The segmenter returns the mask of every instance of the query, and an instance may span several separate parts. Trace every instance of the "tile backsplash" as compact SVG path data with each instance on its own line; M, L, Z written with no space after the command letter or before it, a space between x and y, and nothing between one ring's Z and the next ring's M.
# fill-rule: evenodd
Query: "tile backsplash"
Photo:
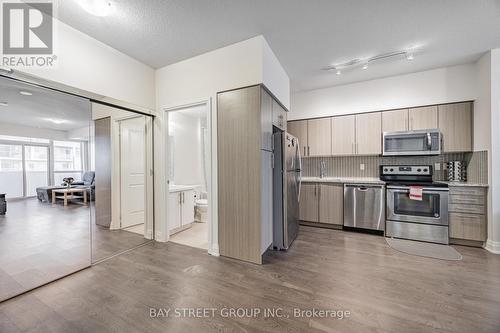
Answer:
M375 156L343 156L321 157L303 157L303 175L307 177L318 177L320 173L320 165L323 160L326 165L326 177L379 177L379 165L432 165L434 169L434 180L447 180L446 162L451 161L465 161L467 165L467 177L469 182L487 184L488 180L488 168L487 151L480 151L471 153L446 153L436 156L389 157ZM440 170L434 168L439 162Z

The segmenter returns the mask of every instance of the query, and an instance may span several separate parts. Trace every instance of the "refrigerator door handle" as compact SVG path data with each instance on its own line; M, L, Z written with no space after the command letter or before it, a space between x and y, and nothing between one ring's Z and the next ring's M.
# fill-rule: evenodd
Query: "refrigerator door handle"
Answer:
M297 201L300 202L301 187L302 179L302 169L301 154L300 145L301 144L297 143L297 151L296 156L298 159L298 169L295 171L298 171L298 180L297 178L298 186L298 192Z

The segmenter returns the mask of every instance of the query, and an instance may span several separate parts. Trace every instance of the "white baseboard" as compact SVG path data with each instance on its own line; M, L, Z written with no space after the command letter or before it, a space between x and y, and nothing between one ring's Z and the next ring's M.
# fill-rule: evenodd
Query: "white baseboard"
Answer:
M491 253L500 254L500 242L494 241L490 239L488 239L486 243L485 249Z
M218 256L216 257L220 256L219 248L218 244L212 244L212 246L209 250L208 253L213 256Z

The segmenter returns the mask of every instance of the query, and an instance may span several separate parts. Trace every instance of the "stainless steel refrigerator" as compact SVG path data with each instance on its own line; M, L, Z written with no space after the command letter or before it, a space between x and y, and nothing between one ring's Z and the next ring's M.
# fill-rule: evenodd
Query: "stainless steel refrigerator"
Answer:
M302 173L300 150L298 139L287 132L277 131L273 134L274 147L273 151L274 155L273 184L273 248L279 250L287 250L297 236L299 228L299 202L301 186L301 177Z

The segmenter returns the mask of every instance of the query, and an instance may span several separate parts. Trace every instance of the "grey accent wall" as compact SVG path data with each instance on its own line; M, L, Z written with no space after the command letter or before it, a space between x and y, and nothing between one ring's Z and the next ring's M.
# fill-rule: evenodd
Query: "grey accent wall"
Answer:
M471 153L447 153L436 156L390 157L374 156L357 156L325 157L303 157L303 176L308 177L318 177L320 172L320 164L323 160L326 164L326 176L331 177L379 177L379 165L433 165L440 162L441 170L434 172L434 180L447 180L446 175L445 162L458 160L467 162L468 180L470 182L488 184L487 151L480 151ZM360 164L364 164L364 170L360 169Z

